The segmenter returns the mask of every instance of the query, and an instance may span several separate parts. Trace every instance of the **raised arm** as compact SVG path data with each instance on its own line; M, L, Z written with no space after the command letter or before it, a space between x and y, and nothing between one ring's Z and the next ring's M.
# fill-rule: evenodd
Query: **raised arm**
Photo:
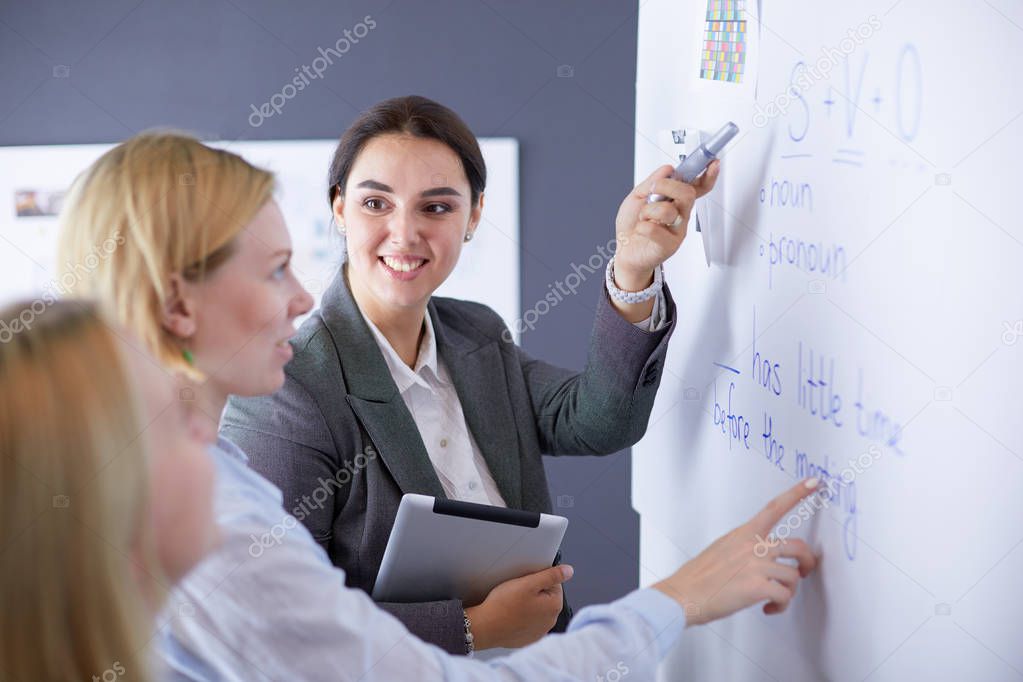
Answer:
M533 409L542 451L552 454L609 454L631 446L641 438L646 428L660 381L669 339L674 328L675 307L669 291L665 288L667 316L671 322L663 330L652 332L643 331L625 319L613 308L606 292L600 292L585 369L579 374L533 358L521 348L516 349Z

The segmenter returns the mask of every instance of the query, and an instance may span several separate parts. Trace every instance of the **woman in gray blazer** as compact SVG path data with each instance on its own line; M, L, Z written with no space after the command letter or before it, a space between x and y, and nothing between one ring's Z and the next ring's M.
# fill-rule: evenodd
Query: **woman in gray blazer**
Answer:
M660 273L661 264L680 246L695 198L713 188L717 164L693 187L670 179L670 165L660 168L624 199L616 221L617 245L598 304L586 368L579 374L533 359L515 344L500 317L486 305L432 296L452 270L481 220L486 169L475 137L453 111L422 97L402 97L380 103L362 115L342 136L330 169L329 198L339 230L346 236L347 260L316 310L291 341L294 351L283 388L272 396L230 399L221 424L221 433L248 453L252 466L282 489L285 508L305 524L352 585L371 593L402 494L417 493L550 513L551 505L541 454L610 454L635 444L647 426L675 317L675 306ZM570 616L559 587L546 589L522 579L497 586L482 604L465 607L459 600L412 604L380 603L417 635L453 653L494 646L520 646L536 640L557 623L561 630ZM651 191L671 200L647 205Z

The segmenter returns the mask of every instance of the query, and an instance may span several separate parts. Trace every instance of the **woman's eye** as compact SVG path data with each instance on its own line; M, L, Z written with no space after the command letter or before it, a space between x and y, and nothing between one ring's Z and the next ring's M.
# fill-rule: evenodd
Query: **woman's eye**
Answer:
M448 213L452 211L451 206L441 203L434 203L426 206L425 209L426 213L439 214Z
M273 275L274 279L283 279L286 275L290 267L290 261L284 263L274 270Z
M380 210L384 208L384 204L383 200L376 198L368 198L362 203L365 207L371 210Z

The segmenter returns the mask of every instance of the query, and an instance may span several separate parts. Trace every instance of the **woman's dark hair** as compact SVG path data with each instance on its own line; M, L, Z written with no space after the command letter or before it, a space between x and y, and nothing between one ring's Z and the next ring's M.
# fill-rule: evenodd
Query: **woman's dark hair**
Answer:
M367 142L378 136L388 134L407 134L415 137L438 140L451 148L459 157L470 186L472 202L474 206L484 190L486 182L486 168L476 137L456 113L443 105L422 96L405 96L382 101L360 115L343 134L333 156L328 177L328 198L331 207L336 196L343 191L355 159Z

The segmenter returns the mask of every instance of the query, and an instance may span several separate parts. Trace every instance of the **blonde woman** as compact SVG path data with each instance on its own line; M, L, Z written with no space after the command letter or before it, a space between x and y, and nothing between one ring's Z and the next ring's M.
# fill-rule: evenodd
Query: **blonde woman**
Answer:
M797 541L775 547L765 558L753 554L757 534L766 535L784 512L813 490L801 484L788 491L751 522L735 530L654 588L638 591L613 604L581 610L565 635L546 639L509 656L484 663L450 655L413 637L400 621L376 606L365 592L345 586L345 573L335 567L304 525L283 508L280 490L247 467L245 453L222 437L210 451L218 472L214 505L224 538L222 546L199 564L173 592L161 643L162 656L178 680L225 680L564 679L593 679L625 664L637 679L648 679L685 626L710 621L762 601L773 611L784 611L800 580L817 562L805 544ZM124 235L124 243L80 282L77 293L97 296L169 366L204 377L197 399L212 419L218 417L229 395L266 395L283 385L294 318L308 311L312 302L289 269L291 241L272 194L273 178L230 152L210 149L190 137L169 133L150 133L134 137L106 154L83 174L66 203L60 262L73 264L116 231ZM550 617L561 611L561 584L572 576L568 565L521 578L515 590L547 593ZM304 415L272 415L283 424L298 422ZM796 559L799 568L776 562L781 556Z
M152 637L153 619L168 586L182 577L215 542L211 505L212 473L200 433L171 380L147 354L126 349L90 304L59 302L32 316L32 322L0 346L0 610L0 680L73 680L150 679L147 642ZM0 311L2 322L25 321L24 310L35 310L28 301Z

